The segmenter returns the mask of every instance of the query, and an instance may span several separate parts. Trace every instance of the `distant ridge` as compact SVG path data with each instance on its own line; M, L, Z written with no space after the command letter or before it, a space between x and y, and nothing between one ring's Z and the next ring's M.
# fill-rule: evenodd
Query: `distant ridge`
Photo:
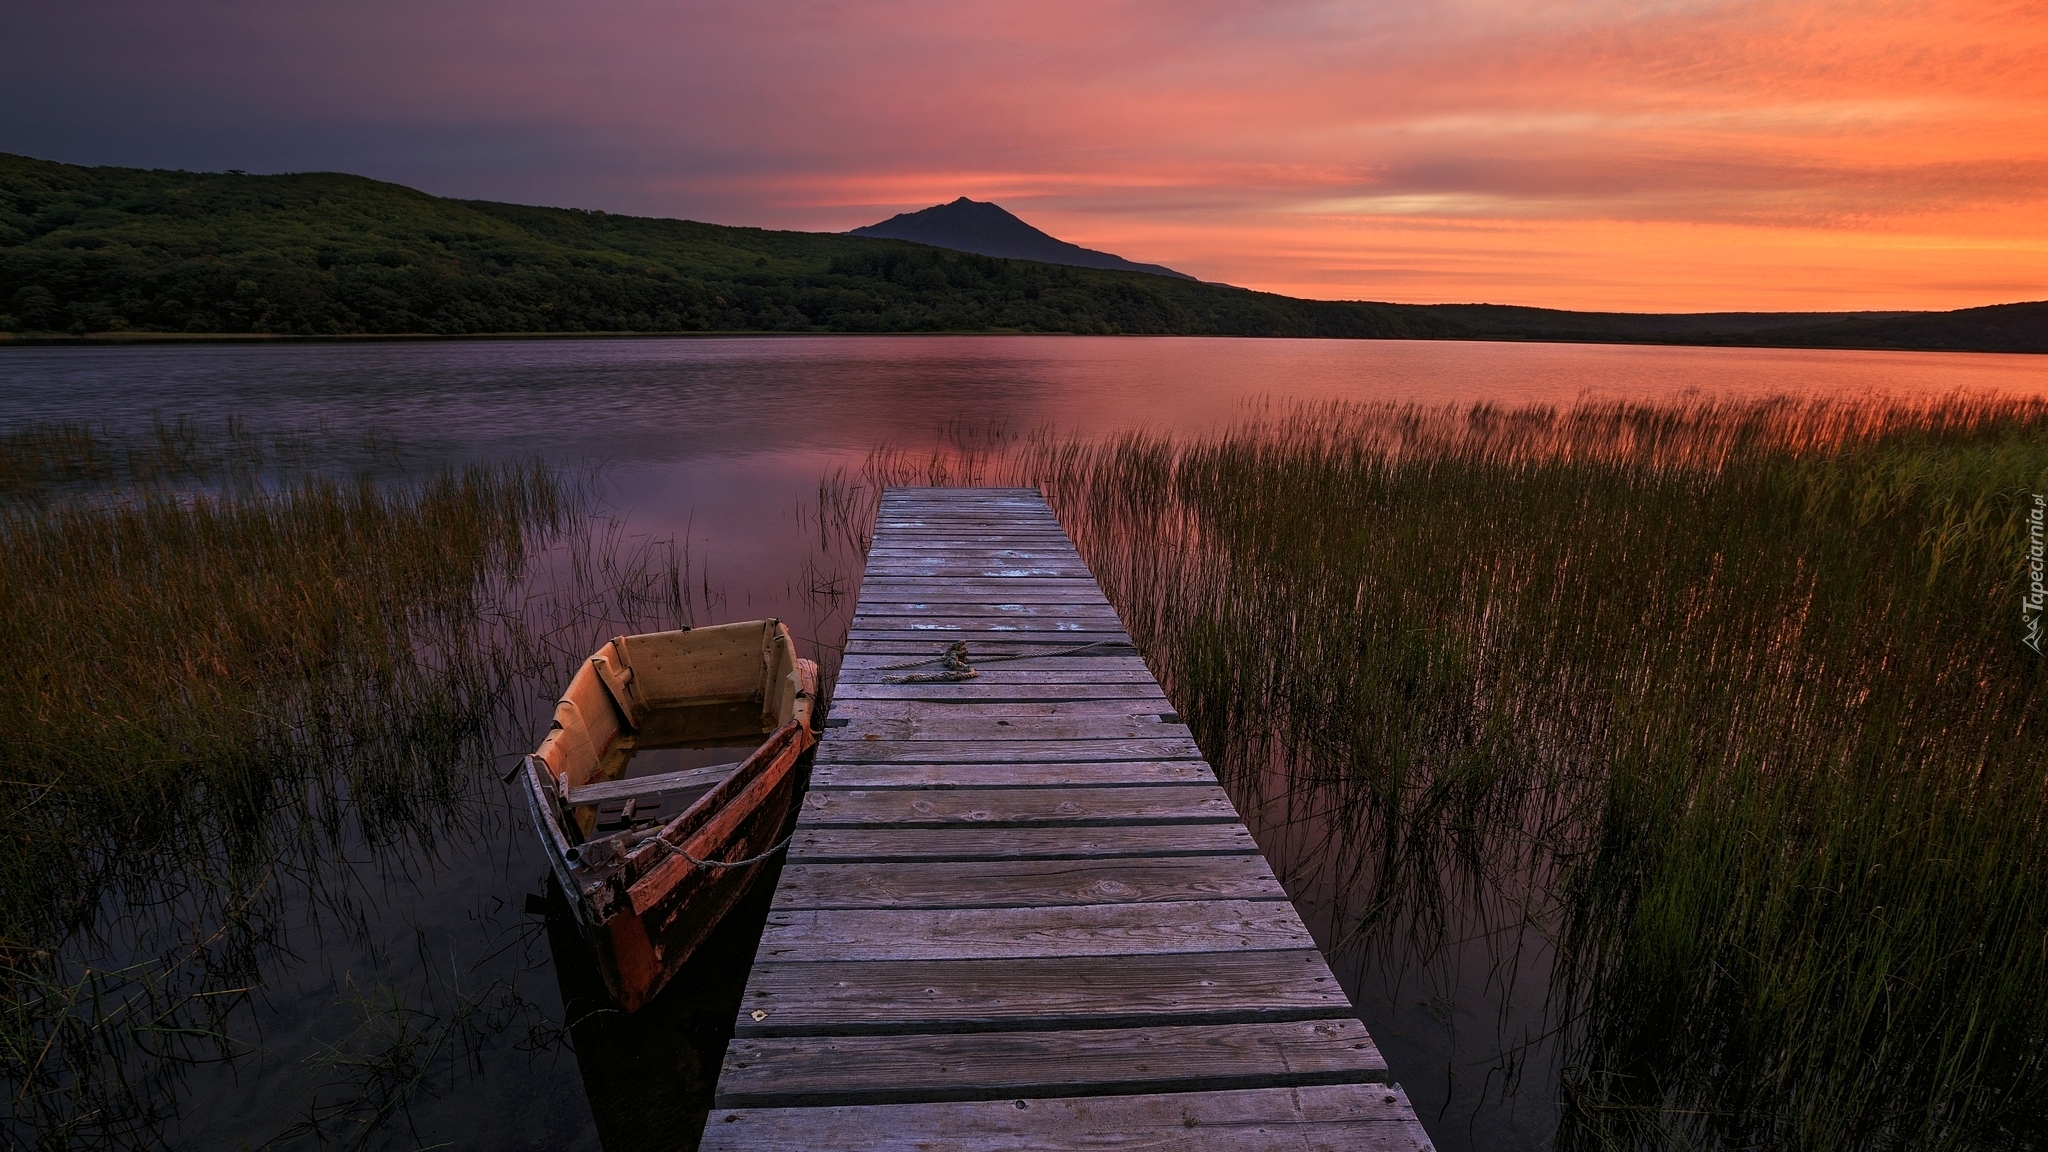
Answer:
M1119 271L1132 271L1192 280L1197 278L1160 265L1137 263L1109 253L1088 249L1060 240L1028 224L995 203L975 201L963 196L952 202L914 212L900 214L877 224L851 229L851 235L909 241L987 256Z
M1166 274L1003 258L912 241L839 233L788 232L434 197L402 186L336 173L253 175L77 166L0 153L0 345L141 340L633 333L848 332L980 332L1600 342L2048 353L2048 300L1937 312L1641 314L1580 312L1486 304L1421 305L1297 299Z

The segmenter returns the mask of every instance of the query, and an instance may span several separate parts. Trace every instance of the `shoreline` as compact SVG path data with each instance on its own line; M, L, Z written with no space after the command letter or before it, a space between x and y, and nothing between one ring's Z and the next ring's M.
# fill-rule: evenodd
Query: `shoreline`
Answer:
M726 330L702 331L660 331L515 332L451 334L421 333L285 334L271 333L183 333L116 331L82 334L0 332L0 348L23 348L214 344L315 344L654 339L810 338L829 337L939 337L1018 336L1077 338L1104 335L1068 332L1029 332L1013 329L970 329L915 332L789 331ZM1447 337L1388 336L1382 337L1255 336L1194 333L1121 333L1108 336L1119 339L1315 340L1433 343L1483 343L1884 352L2030 356L2044 356L2048 352L2024 349L1975 349L1867 344L1824 344L1791 342L1611 339L1585 334L1552 338L1518 334Z

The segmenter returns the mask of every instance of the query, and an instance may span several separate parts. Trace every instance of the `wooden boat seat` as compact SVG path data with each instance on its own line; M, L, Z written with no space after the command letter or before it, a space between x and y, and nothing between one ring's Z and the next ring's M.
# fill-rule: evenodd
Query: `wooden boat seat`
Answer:
M648 798L676 792L692 790L701 791L716 785L739 767L742 760L656 775L599 782L569 788L568 803L572 806L597 805L622 802L630 798Z

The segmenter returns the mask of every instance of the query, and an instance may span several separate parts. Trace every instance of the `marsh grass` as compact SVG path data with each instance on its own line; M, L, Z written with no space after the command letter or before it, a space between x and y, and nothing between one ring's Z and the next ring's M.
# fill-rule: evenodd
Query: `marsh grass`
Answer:
M1277 410L1214 438L1033 439L989 455L876 455L856 489L925 482L1040 483L1239 802L1274 791L1313 799L1351 895L1346 939L1440 939L1478 901L1539 936L1553 974L1546 1016L1563 1070L1559 1148L1963 1148L2037 1145L2048 1111L2048 689L2018 626L2029 493L2048 493L2048 404L1952 399L1915 403L1769 400L1511 410L1332 406Z
M688 559L669 542L630 537L618 522L594 516L587 483L536 462L478 466L385 478L308 467L305 437L261 438L232 423L222 430L163 424L140 442L120 442L75 425L28 428L0 437L0 657L9 692L0 697L0 778L8 837L0 851L0 1067L10 1088L8 1142L43 1148L159 1144L184 1068L253 1051L244 1017L281 948L283 912L366 925L362 869L427 868L496 801L498 768L525 743L529 717L571 666L612 630L689 622ZM329 1063L407 1067L423 1015L375 1012ZM338 1101L319 1124L359 1144L402 1109L417 1081L366 1079L371 1107ZM470 1027L478 1002L458 996L444 1029Z

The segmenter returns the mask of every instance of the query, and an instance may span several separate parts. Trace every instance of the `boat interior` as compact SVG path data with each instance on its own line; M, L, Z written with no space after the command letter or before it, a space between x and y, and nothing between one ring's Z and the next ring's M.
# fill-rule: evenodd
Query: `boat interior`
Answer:
M816 665L798 659L786 628L772 620L614 638L581 666L558 704L551 730L534 756L547 778L535 780L548 794L571 860L614 853L580 851L607 839L620 849L675 820L741 766L775 731L795 720L808 727L816 683Z

